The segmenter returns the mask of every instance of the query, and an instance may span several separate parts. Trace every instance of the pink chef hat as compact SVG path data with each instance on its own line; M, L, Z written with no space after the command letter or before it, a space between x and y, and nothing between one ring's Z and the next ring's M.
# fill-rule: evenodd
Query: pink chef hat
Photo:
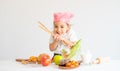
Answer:
M58 13L54 13L54 22L60 22L61 21L65 23L69 23L71 18L73 17L73 14L72 13L64 12L56 12Z

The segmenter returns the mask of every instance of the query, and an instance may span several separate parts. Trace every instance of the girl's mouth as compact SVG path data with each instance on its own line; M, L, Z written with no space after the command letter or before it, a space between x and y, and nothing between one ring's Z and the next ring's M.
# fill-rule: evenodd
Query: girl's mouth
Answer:
M56 33L60 35L62 33L58 32Z

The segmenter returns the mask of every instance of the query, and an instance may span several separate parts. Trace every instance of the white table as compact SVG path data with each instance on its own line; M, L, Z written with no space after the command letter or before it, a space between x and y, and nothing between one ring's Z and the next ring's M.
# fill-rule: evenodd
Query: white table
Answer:
M88 65L80 65L78 68L66 70L62 69L59 69L56 65L52 64L48 66L44 67L42 65L38 64L30 64L24 65L18 62L14 61L10 60L12 61L0 61L0 71L120 71L120 60L114 60L107 63L98 64Z

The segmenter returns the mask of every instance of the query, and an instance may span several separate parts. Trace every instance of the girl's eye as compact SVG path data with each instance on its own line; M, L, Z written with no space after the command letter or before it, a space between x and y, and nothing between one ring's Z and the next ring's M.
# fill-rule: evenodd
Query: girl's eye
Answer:
M61 28L64 28L64 26L61 26Z
M58 26L53 26L56 28L58 28Z

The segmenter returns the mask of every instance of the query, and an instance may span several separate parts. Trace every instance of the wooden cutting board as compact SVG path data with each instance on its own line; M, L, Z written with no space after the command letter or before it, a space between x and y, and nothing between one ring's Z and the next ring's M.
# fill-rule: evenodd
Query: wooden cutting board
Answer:
M77 65L79 66L72 67L60 66L58 67L61 69L73 69L79 67L81 65Z
M76 68L80 66L81 61L78 61L79 65L71 67L61 66L59 64L59 68L62 69L72 69Z
M27 61L29 61L29 59L23 59L19 58L15 60L18 62Z

